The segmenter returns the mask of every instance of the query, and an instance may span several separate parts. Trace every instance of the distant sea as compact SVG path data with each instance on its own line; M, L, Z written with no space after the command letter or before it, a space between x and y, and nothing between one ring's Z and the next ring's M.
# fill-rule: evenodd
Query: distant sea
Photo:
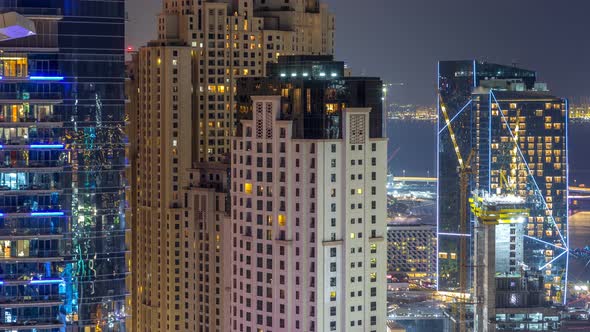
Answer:
M402 176L404 172L408 176L435 176L436 158L436 122L408 120L388 120L388 129L389 145L388 150L391 161L389 165L389 171L396 176ZM590 122L576 122L569 125L570 179L571 183L584 183L590 187Z
M390 159L389 168L389 172L396 176L402 176L405 171L405 176L436 176L436 145L435 122L410 120L388 120L387 127L388 136L389 140L388 153Z

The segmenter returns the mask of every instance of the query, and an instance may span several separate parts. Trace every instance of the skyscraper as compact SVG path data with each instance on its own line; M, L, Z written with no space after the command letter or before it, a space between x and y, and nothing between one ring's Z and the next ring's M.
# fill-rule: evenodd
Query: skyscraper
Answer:
M133 244L133 327L138 331L226 331L230 316L226 314L230 284L228 265L230 238L229 201L229 140L235 129L236 78L262 76L268 62L274 62L282 54L331 54L333 50L333 17L316 1L177 1L165 0L158 21L158 38L140 49L129 66L136 74L128 81L129 91L138 91L128 106L129 117L137 120L132 130L130 157L132 168L130 183L135 187L132 204Z
M467 160L468 155L472 154L472 170L467 189L468 195L477 190L483 190L491 194L510 188L511 192L526 198L531 214L526 223L524 247L524 264L544 272L548 299L555 302L563 301L567 264L567 208L567 102L548 93L544 84L536 83L536 74L528 70L473 61L439 62L439 101L446 103L447 116L440 113L438 144L439 199L438 204L439 252L439 290L458 290L458 272L461 266L472 266L471 249L466 254L466 261L461 262L457 244L459 238L472 236L472 223L468 222L469 228L463 235L459 230L461 207L458 164L455 148ZM442 121L448 116L449 121Z
M233 97L236 91L235 80L240 77L264 76L267 62L275 62L280 55L299 54L319 55L324 54L334 54L334 17L329 13L326 4L320 4L319 0L258 0L188 1L164 0L163 12L159 17L159 39L163 40L173 36L185 42L200 54L198 79L194 82L195 98L195 116L198 116L198 128L194 128L197 147L197 162L223 162L229 152L229 139L233 133L235 121L235 106ZM215 128L208 126L212 122L216 123Z
M332 57L279 57L279 62L268 66L269 78L245 78L238 81L239 126L232 144L232 205L231 329L242 331L376 331L385 328L386 296L386 266L387 262L385 188L387 139L383 137L381 98L382 84L378 78L344 77L344 63L332 61Z
M1 329L47 331L82 330L96 327L124 332L127 312L125 283L126 271L126 231L123 176L125 167L124 114L124 2L113 2L2 0L0 6L1 11L14 11L34 21L36 35L2 42L0 61L0 246Z
M503 82L489 81L484 84L484 91L475 91L473 95L473 106L477 115L476 125L481 129L477 142L478 146L487 148L479 149L477 169L475 176L475 190L484 190L490 193L496 193L510 191L525 199L530 212L525 228L524 247L524 264L543 273L547 300L557 303L565 301L567 271L568 223L568 187L567 170L568 166L567 145L567 100L550 95L547 91L514 91L520 89L518 85L505 86ZM509 262L514 270L518 270L514 256ZM537 89L545 88L537 85Z

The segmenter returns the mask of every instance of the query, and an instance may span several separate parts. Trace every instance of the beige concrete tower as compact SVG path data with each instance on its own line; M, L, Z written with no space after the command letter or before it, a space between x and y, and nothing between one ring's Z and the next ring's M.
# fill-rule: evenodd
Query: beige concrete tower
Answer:
M231 331L279 331L302 332L326 331L355 332L376 332L385 329L386 293L385 191L387 138L369 138L369 108L346 108L342 114L342 137L332 139L314 139L296 138L294 122L281 113L281 96L253 96L253 112L251 120L242 120L243 129L233 141L232 162L232 260Z
M127 152L131 166L128 172L129 196L133 234L132 275L128 281L132 290L133 316L131 327L134 331L228 331L231 266L227 259L230 255L229 184L228 162L230 137L235 131L235 80L240 77L263 76L268 62L275 62L280 54L333 54L334 22L326 7L314 1L285 1L279 6L277 1L164 0L162 12L158 18L158 38L139 50L129 65L129 78L127 82L130 147Z
M188 183L188 174L185 170L191 168L191 91L179 87L190 86L192 77L191 72L192 54L190 48L162 42L154 42L149 46L141 48L137 57L137 69L136 82L139 93L136 115L136 138L132 138L131 143L137 144L134 162L135 178L131 183L135 185L134 224L134 245L133 270L135 285L135 307L136 331L194 330L193 321L185 318L195 315L194 277L180 272L181 266L195 266L196 260L191 249L196 243L194 224L186 223L187 212L182 206L181 185Z
M192 84L198 69L198 52L177 40L158 40L142 48L129 65L128 95L130 100L128 107L130 145L128 152L131 166L129 183L133 188L129 197L132 205L133 245L132 269L133 331L224 331L224 308L226 289L222 258L225 253L223 244L229 245L227 229L223 224L226 218L228 183L227 166L210 163L206 169L194 161L194 121Z
M312 55L334 54L334 17L328 11L326 5L320 5L318 1L286 0L233 0L215 1L211 0L189 1L165 0L163 11L159 18L159 39L177 37L192 47L200 54L198 79L194 82L195 98L195 110L198 121L198 128L195 132L197 158L198 162L224 162L229 152L229 140L235 125L235 113L234 96L236 88L235 81L239 77L264 76L266 63L275 61L279 55L305 54Z

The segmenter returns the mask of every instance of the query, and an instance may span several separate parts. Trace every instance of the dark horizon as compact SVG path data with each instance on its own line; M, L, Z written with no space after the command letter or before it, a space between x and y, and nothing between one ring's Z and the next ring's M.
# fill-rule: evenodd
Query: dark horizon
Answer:
M587 33L590 29L590 21L586 19L590 8L590 1L576 0L567 3L545 0L499 0L492 2L474 2L470 0L455 0L444 2L428 0L417 0L406 2L387 0L367 0L362 5L352 0L324 0L336 16L336 59L346 61L356 74L382 77L384 82L405 83L403 87L393 87L393 100L397 102L433 105L436 86L436 63L441 60L477 59L506 65L517 64L521 67L537 71L539 82L546 82L553 94L575 100L590 97L590 82L586 77L590 72L590 45L587 41ZM127 10L129 15L127 44L138 48L156 36L156 15L160 11L162 0L127 0Z

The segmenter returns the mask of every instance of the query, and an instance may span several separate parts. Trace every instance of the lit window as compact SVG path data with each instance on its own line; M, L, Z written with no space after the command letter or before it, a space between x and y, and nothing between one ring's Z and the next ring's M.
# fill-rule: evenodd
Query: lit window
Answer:
M252 194L253 187L251 183L245 183L244 189L245 187L245 193L248 194Z
M279 226L283 227L286 226L286 216L281 214L278 215L278 220Z

